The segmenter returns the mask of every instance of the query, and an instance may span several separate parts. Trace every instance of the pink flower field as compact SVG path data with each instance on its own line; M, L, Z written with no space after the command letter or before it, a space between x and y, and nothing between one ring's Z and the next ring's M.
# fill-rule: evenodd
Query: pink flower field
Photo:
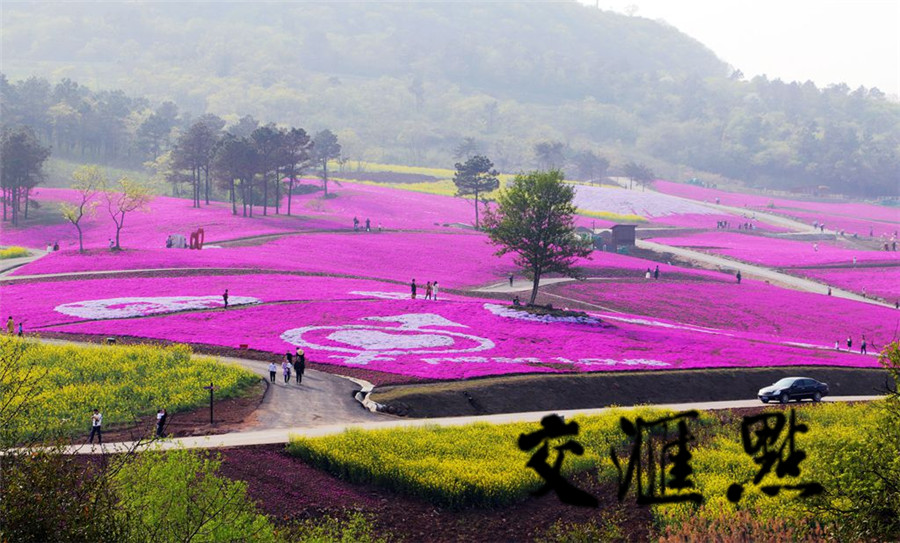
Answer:
M822 269L799 269L792 272L796 275L801 275L840 288L861 294L865 292L867 296L881 298L892 303L900 298L900 265L890 267L866 267Z
M787 231L786 229L764 223L758 220L753 219L749 212L746 216L742 216L727 214L676 214L655 218L650 221L653 225L663 225L690 228L715 229L718 221L728 221L730 229L736 230L738 225L748 222L752 222L754 230L769 232L783 232Z
M342 227L352 228L352 220L355 216L361 221L360 227L364 228L366 218L370 219L372 229L377 230L379 223L387 230L406 229L429 230L444 229L443 224L474 224L474 202L465 199L341 181L339 186L333 183L329 184L329 192L338 195L331 199L321 199L322 192L294 196L292 200L292 212L316 218L338 221ZM307 178L304 183L321 187L321 181Z
M67 313L60 310L60 306L79 306L88 301L119 300L124 297L144 299L128 302L132 307L136 306L140 315L209 308L223 308L222 293L228 288L231 306L237 306L243 297L249 299L246 303L297 301L341 300L393 296L404 298L409 295L407 286L375 281L327 277L272 274L239 274L206 276L115 278L27 282L17 282L3 285L3 294L0 300L0 314L16 316L17 322L22 321L30 331L60 323L109 318L118 318L116 312L122 310L126 303L118 301L113 304L91 304L93 312L71 310ZM163 297L208 298L197 305L191 300L182 301L183 307L166 304L159 310L149 306ZM441 292L441 299L447 298L448 294Z
M752 263L778 267L807 266L841 263L852 264L854 256L860 262L900 262L900 252L869 251L846 249L830 243L815 242L819 250L815 250L813 242L806 242L730 232L707 232L686 236L653 238L655 242L671 246L695 248L707 252L721 255Z
M501 280L514 269L511 257L499 258L493 256L494 250L482 233L454 233L407 232L355 233L339 233L313 233L288 236L259 245L194 251L185 249L163 249L115 252L101 250L85 255L72 251L62 251L48 255L15 271L13 275L24 275L91 271L172 268L237 268L294 271L355 276L407 282L414 278L421 282L437 280L451 289Z
M203 227L206 243L267 234L291 232L316 228L335 228L340 225L332 221L302 217L274 216L274 210L265 218L261 214L250 219L232 215L230 205L223 203L216 203L196 209L192 208L189 200L164 197L157 197L150 203L148 212L134 212L127 215L121 235L122 248L156 249L164 248L168 234L181 234L187 236L199 227ZM45 248L47 244L59 241L62 249L78 249L77 230L57 213L57 221L52 224L31 226L27 228L11 228L8 223L1 223L0 232L4 244L38 248ZM115 228L104 206L99 206L94 216L82 219L85 248L107 248L109 238L115 237ZM40 188L35 191L34 198L44 206L51 207L63 202L74 203L78 193L72 190Z
M492 303L473 300L438 302L420 300L337 301L247 306L226 311L207 311L122 320L109 320L50 327L48 331L113 335L126 335L225 346L247 343L249 347L278 354L302 345L312 362L367 369L430 379L455 379L508 373L594 371L814 364L871 367L878 365L874 357L744 337L739 333L704 331L652 322L648 323L608 320L603 324L547 323L500 316L491 310Z
M784 210L803 210L821 215L813 220L824 221L827 228L830 220L836 217L844 217L870 220L891 223L900 223L900 209L863 203L816 202L771 197L762 195L753 195L736 193L661 180L654 182L654 188L663 193L699 201L714 202L719 197L721 205L755 208L762 210L769 209L776 212L790 214ZM775 207L769 208L770 203Z
M680 324L736 332L762 340L816 344L827 348L850 335L857 339L864 334L872 345L884 345L892 340L900 323L900 312L893 309L861 303L841 298L779 288L762 282L746 280L739 285L734 282L703 282L672 279L664 272L659 280L619 280L612 282L584 282L551 286L550 291L612 310L666 320Z

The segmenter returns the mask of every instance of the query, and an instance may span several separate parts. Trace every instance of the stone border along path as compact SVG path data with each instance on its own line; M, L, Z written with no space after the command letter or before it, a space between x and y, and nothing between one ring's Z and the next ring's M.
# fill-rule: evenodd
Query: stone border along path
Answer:
M625 406L591 409L530 412L475 416L418 419L384 418L379 421L325 425L314 427L295 426L258 431L236 432L211 436L205 436L137 442L122 442L93 446L85 444L65 447L64 454L101 454L125 452L130 450L191 448L223 448L256 445L288 443L292 436L315 437L339 434L351 429L375 430L381 429L439 426L458 426L477 423L500 424L520 422L538 423L545 415L556 414L569 418L578 415L584 416L601 414L613 409L629 409L637 406ZM651 407L677 411L692 410L714 410L765 406L758 400L729 401L655 405ZM844 396L840 397L826 397L822 401L835 402L852 402L877 400L882 396Z

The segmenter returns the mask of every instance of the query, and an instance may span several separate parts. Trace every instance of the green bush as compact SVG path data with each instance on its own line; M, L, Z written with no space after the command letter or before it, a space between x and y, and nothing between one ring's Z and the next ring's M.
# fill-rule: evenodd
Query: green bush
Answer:
M113 485L120 500L118 510L121 523L128 527L129 540L136 542L211 542L236 541L275 542L275 530L268 518L258 512L248 496L246 483L219 476L218 471L221 461L208 453L184 450L143 453L127 464L115 475Z

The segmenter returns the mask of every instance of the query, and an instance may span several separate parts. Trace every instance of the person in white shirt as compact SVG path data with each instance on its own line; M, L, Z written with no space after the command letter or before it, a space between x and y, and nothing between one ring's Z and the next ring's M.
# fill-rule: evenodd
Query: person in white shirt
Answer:
M275 363L271 361L268 368L270 376L270 381L274 383L276 377L277 367Z
M98 443L102 444L102 435L101 431L102 423L102 415L99 410L95 408L92 415L91 420L92 424L89 441L92 445L95 433L98 439Z

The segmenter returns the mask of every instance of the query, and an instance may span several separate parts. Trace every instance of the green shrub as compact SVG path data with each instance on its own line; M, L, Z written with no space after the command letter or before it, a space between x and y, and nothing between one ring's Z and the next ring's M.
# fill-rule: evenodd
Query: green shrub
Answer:
M253 502L248 498L246 483L225 478L217 475L221 460L204 451L173 450L166 452L145 452L125 465L114 477L114 488L120 500L118 510L122 524L128 527L129 541L179 542L184 541L203 542L241 541L275 542L274 527L265 516L257 512Z

